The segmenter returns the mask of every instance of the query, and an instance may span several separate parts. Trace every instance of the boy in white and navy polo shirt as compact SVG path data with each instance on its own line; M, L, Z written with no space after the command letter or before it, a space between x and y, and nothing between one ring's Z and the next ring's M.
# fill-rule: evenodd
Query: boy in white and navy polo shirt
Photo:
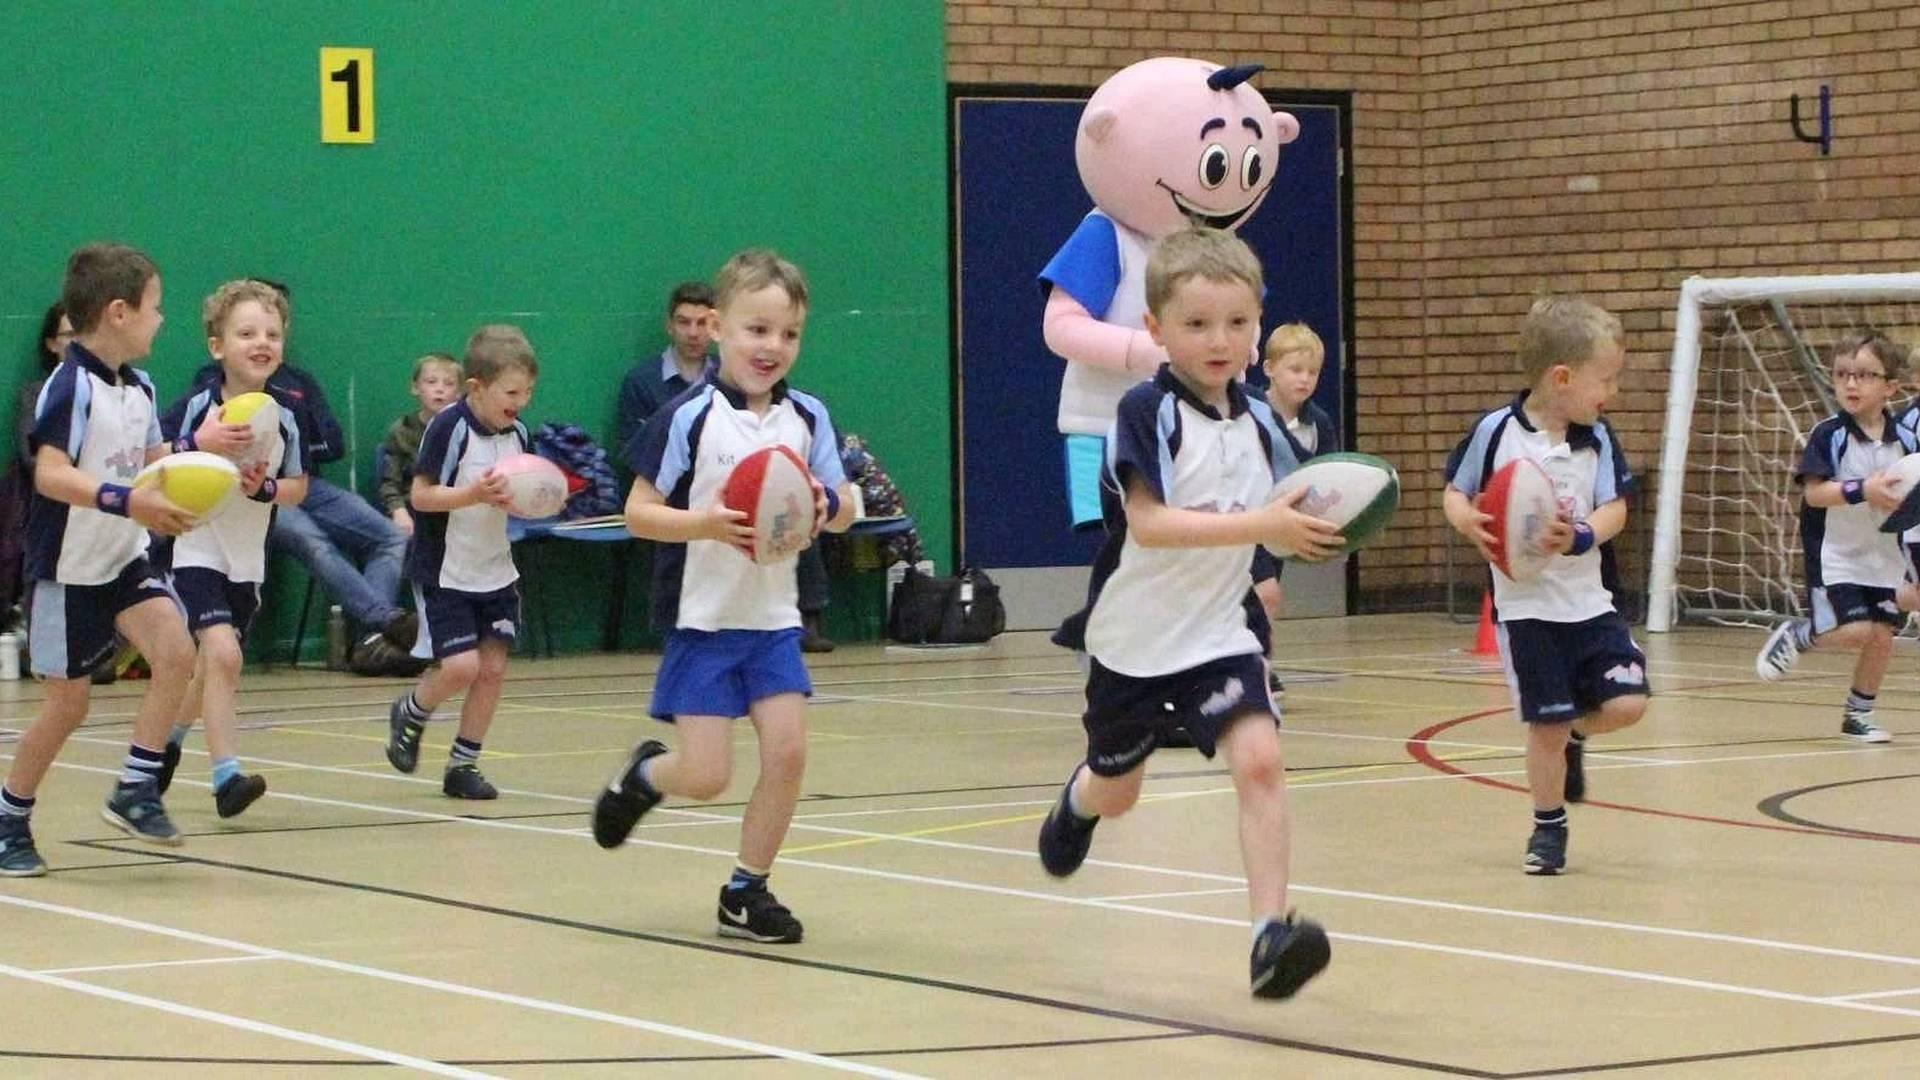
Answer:
M1777 680L1793 666L1799 653L1813 647L1859 649L1850 690L1843 707L1842 735L1860 742L1885 744L1891 737L1873 721L1874 704L1891 656L1893 632L1902 622L1897 597L1908 568L1899 536L1881 532L1879 526L1899 503L1886 469L1916 448L1916 432L1894 420L1886 406L1907 364L1907 350L1881 335L1862 332L1839 341L1832 358L1833 390L1842 411L1813 427L1795 479L1804 486L1800 525L1811 616L1787 621L1775 629L1756 658L1756 671L1762 679Z
M1290 916L1287 905L1289 825L1276 707L1268 693L1266 656L1248 619L1249 567L1256 544L1273 542L1311 557L1329 555L1340 543L1333 526L1294 509L1299 497L1268 502L1274 484L1297 467L1297 455L1266 402L1247 395L1240 381L1258 335L1262 273L1246 244L1219 230L1191 229L1162 239L1146 265L1147 330L1169 359L1152 379L1124 393L1107 439L1101 504L1109 539L1096 564L1084 636L1091 667L1086 688L1086 752L1039 831L1037 846L1043 867L1054 876L1070 876L1084 863L1098 821L1125 813L1138 800L1149 755L1181 727L1208 758L1223 749L1240 803L1241 836L1253 933L1249 985L1257 997L1288 998L1326 966L1331 952L1318 924Z
M1633 478L1615 435L1600 414L1625 364L1624 335L1619 319L1584 299L1548 296L1534 303L1523 324L1518 357L1531 386L1510 404L1482 416L1448 458L1444 504L1448 521L1489 559L1490 519L1474 502L1498 469L1523 457L1540 465L1554 483L1562 515L1544 537L1542 551L1557 553L1536 579L1518 583L1490 566L1501 656L1518 715L1527 727L1527 774L1534 807L1534 828L1522 866L1528 874L1553 875L1564 870L1567 833L1566 803L1584 799L1583 739L1637 723L1646 708L1649 692L1644 659L1613 599L1617 586L1611 541L1624 527Z
M193 647L180 614L147 559L147 529L178 536L194 519L151 486L135 490L128 486L145 464L164 455L151 380L131 364L146 357L162 322L160 275L151 260L134 248L96 243L75 251L67 266L62 299L77 333L39 395L29 442L36 462L27 533L28 631L32 670L47 679L42 707L15 747L12 765L0 790L0 876L36 876L47 872L28 827L37 788L64 742L88 714L91 669L113 649L117 630L147 657L152 674L135 716L132 744L102 817L138 839L174 846L181 841L161 802L157 782L167 735L192 671Z
M416 528L405 563L414 591L421 624L413 655L439 659L439 667L423 674L414 690L392 702L387 757L396 769L409 774L417 769L421 734L435 707L456 694L465 693L458 730L443 779L443 793L452 798L489 800L499 792L476 767L500 695L510 647L516 639L520 620L519 578L507 534L507 489L494 465L530 450L530 437L519 417L529 402L538 374L538 362L524 333L511 325L488 325L472 334L465 353L466 396L433 416L422 436L409 498Z
M593 822L596 841L610 849L623 843L642 815L669 793L709 801L724 791L731 771L731 723L750 716L758 736L761 770L743 818L737 866L719 895L718 933L773 944L800 942L803 926L766 886L796 803L805 763L804 704L813 689L799 649L802 633L793 560L760 566L746 555L753 536L743 514L720 503L720 490L734 465L754 450L784 444L805 459L814 478L817 523L837 532L849 525L853 508L825 405L785 383L798 353L807 310L807 282L797 267L769 251L753 250L731 258L716 278L718 367L656 412L634 442L630 463L637 477L626 507L627 528L639 538L656 540L652 617L667 637L650 709L653 717L676 724L678 748L650 739L641 742L596 803Z

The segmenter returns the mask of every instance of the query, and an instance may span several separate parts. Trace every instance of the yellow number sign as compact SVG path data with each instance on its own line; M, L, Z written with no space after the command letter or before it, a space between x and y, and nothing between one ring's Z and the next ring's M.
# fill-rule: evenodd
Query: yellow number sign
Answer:
M372 48L321 47L319 51L321 134L323 143L372 143L374 139L374 54Z

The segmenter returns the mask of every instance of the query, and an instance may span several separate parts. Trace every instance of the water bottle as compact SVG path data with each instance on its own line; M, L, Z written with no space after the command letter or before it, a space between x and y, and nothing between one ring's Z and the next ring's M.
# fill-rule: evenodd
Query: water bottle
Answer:
M0 681L15 681L21 678L20 657L21 638L19 634L12 632L0 633Z
M343 611L340 606L334 605L329 608L326 627L326 665L331 670L341 670L345 668L347 660L347 629Z

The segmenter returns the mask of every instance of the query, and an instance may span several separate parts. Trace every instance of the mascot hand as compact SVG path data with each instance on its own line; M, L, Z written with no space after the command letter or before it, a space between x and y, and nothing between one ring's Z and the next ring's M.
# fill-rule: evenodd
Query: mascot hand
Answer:
M1056 289L1050 295L1044 312L1043 331L1045 343L1053 352L1069 361L1116 373L1125 373L1142 380L1152 377L1166 358L1165 352L1144 329L1130 329L1098 320L1063 290Z

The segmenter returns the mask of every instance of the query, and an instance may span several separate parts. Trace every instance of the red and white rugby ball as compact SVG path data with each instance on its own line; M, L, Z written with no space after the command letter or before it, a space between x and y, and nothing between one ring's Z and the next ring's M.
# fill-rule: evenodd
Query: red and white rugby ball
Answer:
M726 478L721 494L723 505L747 514L746 524L754 530L752 561L764 565L791 559L812 543L815 507L811 473L802 459L788 446L775 445L752 452L740 460Z
M1476 501L1477 508L1493 517L1488 528L1495 538L1492 547L1495 567L1512 581L1523 582L1536 578L1556 555L1540 551L1540 541L1559 515L1559 505L1552 479L1536 462L1519 457L1497 470Z
M556 516L563 508L569 495L565 474L549 460L534 453L523 453L501 460L491 471L506 478L509 501L506 511L513 516L530 519L541 519Z

